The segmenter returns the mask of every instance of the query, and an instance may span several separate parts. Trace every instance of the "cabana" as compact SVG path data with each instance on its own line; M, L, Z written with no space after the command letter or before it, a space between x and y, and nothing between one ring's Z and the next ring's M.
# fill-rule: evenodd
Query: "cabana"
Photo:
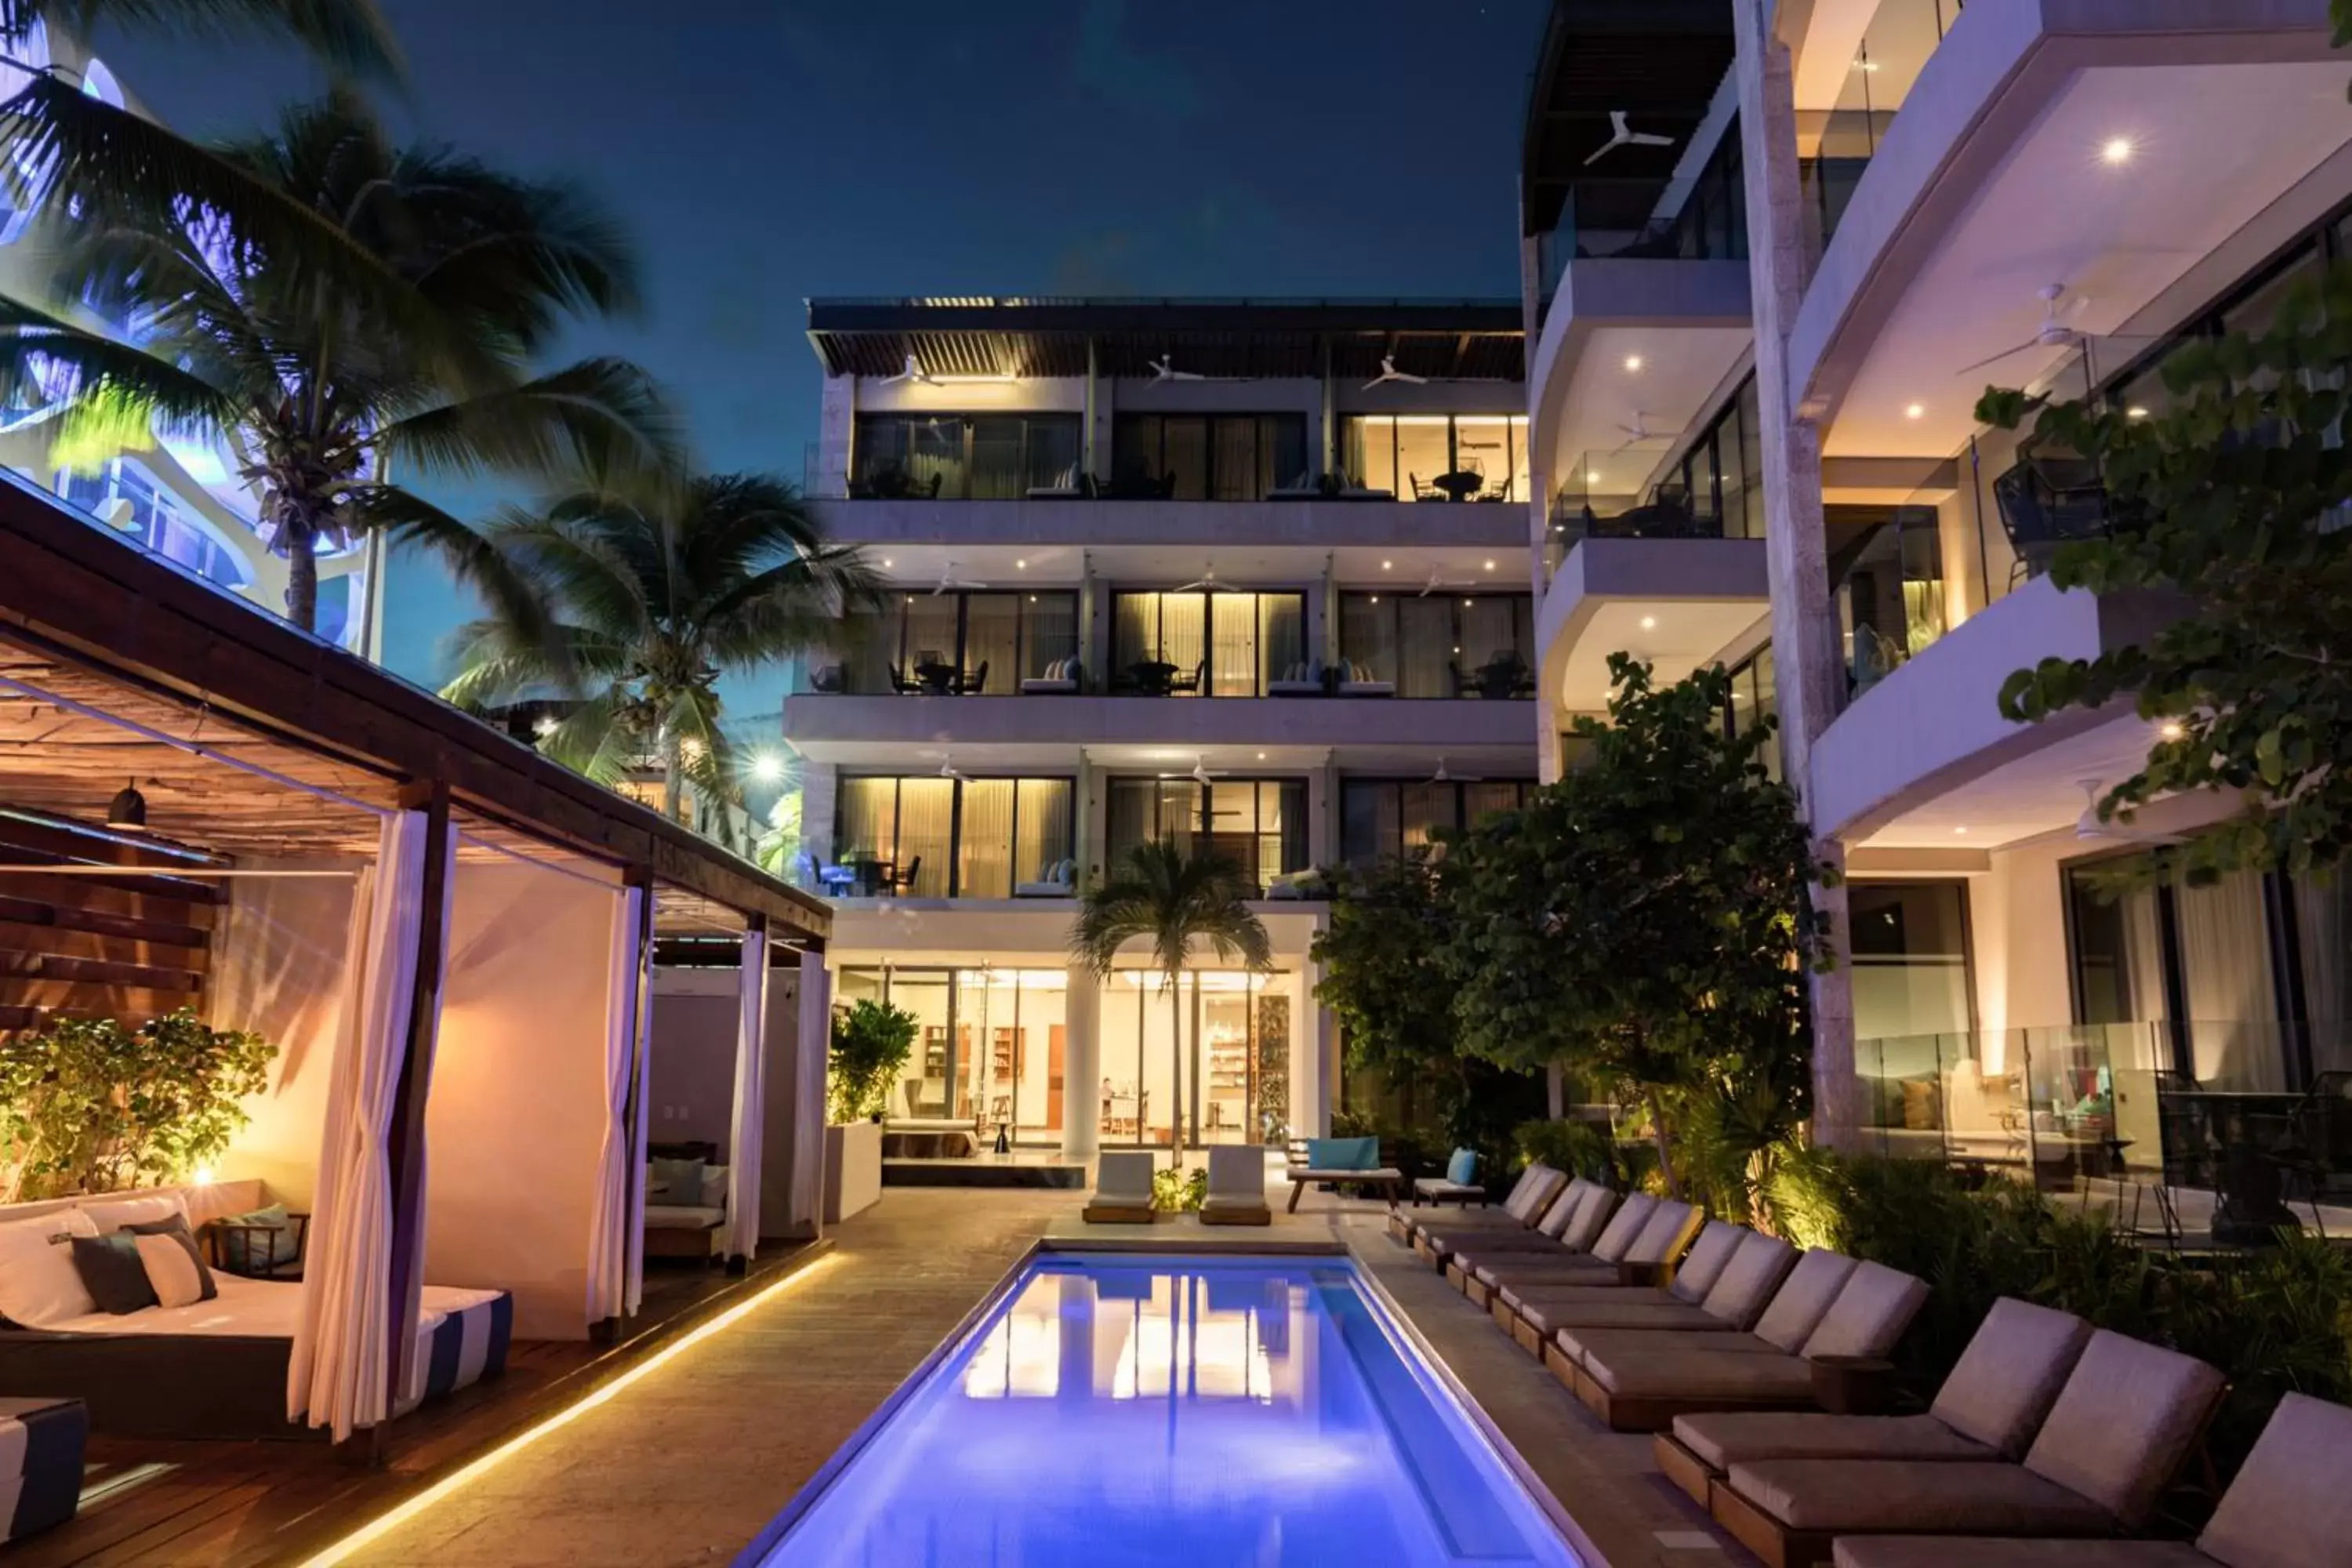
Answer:
M814 1236L821 1210L826 908L635 803L595 785L383 671L261 613L12 480L0 489L0 1032L78 1015L139 1023L186 1005L214 1027L253 1029L279 1047L249 1122L204 1185L138 1197L195 1226L274 1203L309 1217L297 1264L264 1279L216 1272L221 1289L199 1302L92 1315L68 1288L0 1333L0 1394L80 1394L98 1430L188 1436L351 1435L378 1427L419 1400L496 1372L507 1340L592 1338L639 1310L644 1251L656 943L689 934L730 950L737 1013L718 1253L740 1268L766 1238ZM127 1225L111 1195L0 1209L0 1243L47 1267L49 1236Z

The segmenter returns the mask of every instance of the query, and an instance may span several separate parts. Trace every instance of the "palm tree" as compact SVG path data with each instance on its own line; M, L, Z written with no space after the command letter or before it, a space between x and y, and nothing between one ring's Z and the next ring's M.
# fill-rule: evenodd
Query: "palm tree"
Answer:
M583 694L581 702L541 739L542 752L601 782L614 783L640 758L658 755L664 772L664 813L681 821L682 782L690 779L708 800L732 798L739 773L721 723L718 679L837 644L845 610L876 598L874 582L856 550L828 544L820 523L789 483L767 475L703 476L644 495L595 483L552 501L536 514L509 510L477 536L532 606L521 618L493 604L490 615L458 630L457 674L441 694L474 708L552 689Z
M0 51L14 56L40 27L62 27L86 40L99 26L189 38L232 37L281 38L301 45L339 74L396 80L402 73L401 52L373 0L0 0Z
M619 361L594 358L538 374L536 358L574 320L632 310L639 294L632 249L599 207L567 185L515 179L442 148L395 148L370 113L347 94L285 110L268 134L201 149L45 74L0 109L0 136L19 169L31 169L57 259L51 310L0 300L0 391L53 414L59 458L145 443L152 432L225 444L257 498L261 534L289 562L288 617L308 630L316 624L316 554L373 529L439 551L461 576L520 616L529 606L471 529L394 480L466 479L497 472L543 478L592 461L611 471L665 469L677 461L667 412L645 373Z
M1240 868L1216 855L1188 856L1170 837L1163 837L1130 848L1111 879L1085 892L1069 942L1072 958L1102 979L1108 979L1118 952L1131 940L1149 939L1155 963L1166 978L1171 1005L1172 1045L1181 1044L1181 978L1192 943L1205 941L1223 963L1238 960L1254 973L1271 969L1271 943L1260 919L1247 907L1257 889ZM1181 1049L1175 1049L1174 1103L1171 1109L1171 1145L1181 1166L1183 1089Z

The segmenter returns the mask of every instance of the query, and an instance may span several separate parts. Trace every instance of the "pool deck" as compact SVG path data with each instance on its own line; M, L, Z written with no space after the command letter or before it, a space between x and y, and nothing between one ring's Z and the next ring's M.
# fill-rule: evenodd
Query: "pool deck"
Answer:
M730 1563L1034 1246L1138 1251L1349 1252L1569 1513L1588 1568L1697 1568L1750 1562L1654 1470L1647 1438L1612 1434L1435 1273L1384 1236L1384 1206L1317 1194L1265 1227L1203 1226L1191 1217L1139 1227L1086 1226L1077 1219L1083 1194L1034 1190L892 1188L877 1206L831 1232L832 1248L788 1282L736 1296L741 1316L341 1560L376 1568L641 1568ZM303 1531L299 1550L238 1556L238 1561L296 1563L417 1488L357 1488L329 1503L335 1531ZM58 1553L46 1563L219 1563L221 1543L198 1535L131 1556ZM441 1475L471 1455L451 1451Z

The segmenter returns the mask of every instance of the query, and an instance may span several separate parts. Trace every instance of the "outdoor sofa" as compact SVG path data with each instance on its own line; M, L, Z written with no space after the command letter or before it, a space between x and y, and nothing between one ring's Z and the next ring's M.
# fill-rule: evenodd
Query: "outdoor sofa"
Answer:
M656 1168L650 1160L646 1168L646 1202L644 1208L644 1257L709 1260L724 1253L729 1167L714 1163L718 1148L711 1142L658 1146L651 1152L656 1157L700 1163L691 1203L674 1201L686 1194L663 1194L655 1183Z

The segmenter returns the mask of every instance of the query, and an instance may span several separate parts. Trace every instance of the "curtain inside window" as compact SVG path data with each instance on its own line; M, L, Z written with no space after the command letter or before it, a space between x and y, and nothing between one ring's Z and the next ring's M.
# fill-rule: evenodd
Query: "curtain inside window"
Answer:
M950 894L955 782L943 778L909 778L900 780L896 868L902 879L913 871L918 878L911 888L901 889L908 897L941 898Z
M1019 675L1024 679L1042 678L1048 664L1077 657L1078 596L1070 593L1046 593L1028 595L1021 608L1024 624ZM1018 689L997 687L992 675L992 689Z
M846 620L847 647L839 659L843 674L842 691L856 694L886 694L895 690L890 680L890 668L898 662L901 605L894 601L879 611L855 611ZM811 668L819 668L835 661L820 654L810 660Z
M1460 638L1462 668L1467 672L1498 658L1526 662L1517 637L1517 608L1526 601L1514 597L1477 596L1464 603L1460 610Z
M1259 472L1258 421L1253 416L1218 418L1214 423L1213 495L1219 500L1240 501L1264 499Z
M1525 785L1516 781L1486 781L1465 784L1464 789L1464 803L1466 819L1463 826L1475 826L1491 816L1518 809L1523 803Z
M1454 616L1458 601L1437 595L1406 596L1397 602L1400 646L1396 696L1410 699L1449 698L1455 695L1454 674L1457 668L1466 670L1465 658L1477 658L1470 645L1455 642Z
M953 666L959 658L959 595L945 594L902 595L907 622L905 637L906 663L901 671L911 681L915 667L928 662Z
M1117 674L1123 681L1133 665L1157 657L1160 646L1160 595L1121 593L1115 597L1113 658Z
M1304 416L1293 415L1262 416L1258 422L1259 497L1271 489L1287 487L1304 488L1311 479L1307 462Z
M966 494L963 421L951 416L908 421L906 442L908 475L918 495L931 495L934 479L938 481L937 494L943 498L960 498Z
M1176 476L1171 500L1200 500L1209 498L1210 444L1208 420L1196 416L1169 416L1162 420L1162 473Z
M1453 784L1405 784L1401 790L1402 840L1406 849L1433 846L1433 832L1438 828L1457 826L1455 787Z
M1375 679L1393 681L1397 679L1398 653L1396 643L1396 600L1392 595L1345 595L1340 601L1340 643L1342 658L1350 663L1367 666Z
M1295 665L1303 666L1306 659L1304 626L1304 596L1286 594L1258 595L1258 641L1262 671L1269 679L1281 676Z
M1260 595L1230 594L1211 596L1207 599L1213 637L1207 689L1215 696L1253 696L1258 693L1257 633Z
M2196 1076L2210 1089L2273 1093L2285 1089L2284 1062L2279 1043L2260 874L2242 870L2205 887L2182 886L2174 889L2184 991Z
M1261 784L1260 816L1262 832L1271 835L1276 851L1273 872L1288 873L1307 869L1312 858L1308 846L1305 781L1290 780Z
M2305 878L2295 880L2294 894L2305 1012L2311 1025L2312 1068L2315 1072L2352 1070L2352 1012L2347 1012L2347 969L2352 966L2352 928L2347 919L2352 884L2341 874L2323 886Z
M1159 659L1176 667L1176 679L1187 681L1201 670L1207 655L1208 595L1200 594L1160 595L1160 622Z
M1342 449L1348 478L1365 489L1389 490L1409 499L1409 494L1400 483L1395 454L1395 419L1387 416L1351 416L1345 418L1342 430Z
M1015 594L971 594L965 596L965 628L961 666L969 692L991 694L1014 691L1020 654L1018 644L1022 595ZM985 682L981 683L985 665Z
M957 887L958 897L1006 898L1012 897L1014 782L1007 779L974 779L963 781Z
M848 777L838 780L835 860L842 863L860 856L887 860L895 857L897 778Z
M1108 792L1108 868L1114 876L1132 848L1154 837L1158 798L1157 781L1120 779L1109 782Z
M1342 858L1351 866L1369 866L1384 857L1397 854L1401 847L1397 786L1390 782L1344 782L1342 787Z
M1016 837L1013 852L1014 882L1045 881L1049 868L1071 853L1075 787L1072 781L1060 779L1018 781Z

